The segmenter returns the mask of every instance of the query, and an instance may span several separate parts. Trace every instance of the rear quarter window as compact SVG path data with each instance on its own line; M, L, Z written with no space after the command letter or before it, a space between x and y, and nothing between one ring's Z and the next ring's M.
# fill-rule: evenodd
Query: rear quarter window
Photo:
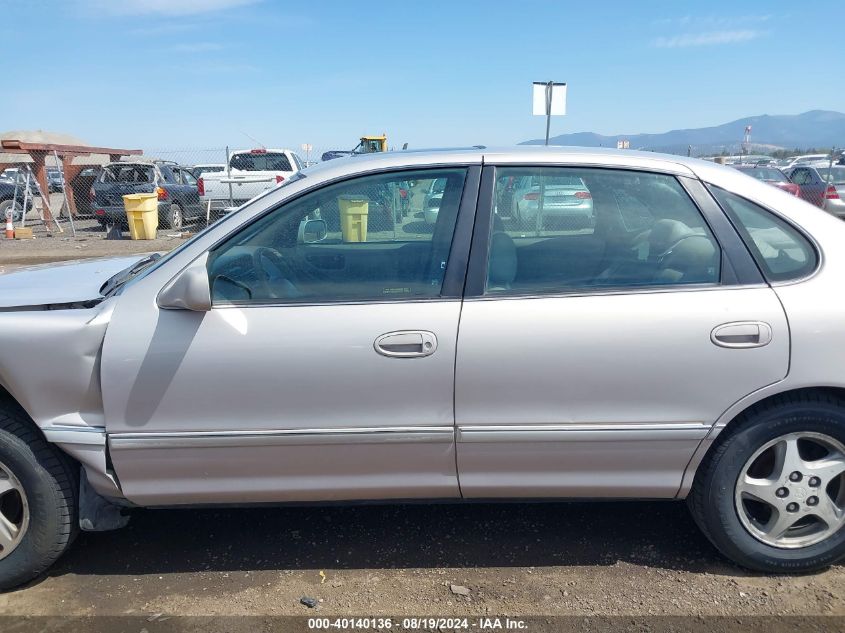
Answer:
M788 223L762 207L739 196L716 187L709 187L712 193L738 230L742 238L767 280L772 281L787 281L807 276L814 271L818 263L818 256L811 242L796 229Z

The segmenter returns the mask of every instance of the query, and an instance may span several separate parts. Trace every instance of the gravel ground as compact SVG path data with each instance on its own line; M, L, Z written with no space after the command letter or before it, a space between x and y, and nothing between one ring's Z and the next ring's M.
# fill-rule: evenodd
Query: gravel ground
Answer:
M128 528L110 533L84 533L46 577L23 589L0 596L0 614L37 615L324 615L575 615L796 616L845 614L845 569L839 566L815 575L780 577L748 573L726 562L699 533L681 502L607 502L601 503L423 505L268 508L240 510L137 510ZM314 610L299 603L304 595L318 601Z
M20 240L8 240L0 237L0 271L11 266L25 265L96 257L113 256L156 251L168 251L180 245L184 240L179 236L179 232L166 229L159 230L156 240L128 240L128 233L123 234L126 239L120 240L105 240L106 234L97 221L90 219L80 219L75 222L77 236L73 238L67 219L62 222L63 234L54 231L50 235L41 224L34 226L34 239ZM190 225L182 229L185 233L199 229Z

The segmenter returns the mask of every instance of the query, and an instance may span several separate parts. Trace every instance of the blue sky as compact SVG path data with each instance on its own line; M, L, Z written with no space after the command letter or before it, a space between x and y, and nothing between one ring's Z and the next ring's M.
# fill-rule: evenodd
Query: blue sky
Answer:
M569 83L568 114L552 120L552 135L566 132L633 133L712 125L754 114L794 114L813 109L845 110L842 26L845 10L842 0L817 0L805 8L795 2L679 1L598 2L463 0L398 1L158 0L0 0L0 62L4 68L0 105L0 130L41 129L69 133L97 145L151 148L197 148L253 145L249 135L269 146L351 147L360 134L387 132L392 145L419 147L471 144L510 144L544 135L544 118L531 116L530 82L549 79Z

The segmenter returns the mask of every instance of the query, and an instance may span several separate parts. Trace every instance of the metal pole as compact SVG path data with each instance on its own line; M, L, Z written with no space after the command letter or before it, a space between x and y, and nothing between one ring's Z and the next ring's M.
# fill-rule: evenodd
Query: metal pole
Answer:
M14 211L17 204L17 198L18 188L21 172L19 167L15 175L15 184L13 192L12 206L11 209L13 218ZM24 205L25 207L26 195L24 192ZM25 215L25 209L22 213L22 216Z
M233 194L231 178L230 167L230 155L229 146L226 146L226 164L227 178L229 181L228 185L229 191L229 207L233 207Z
M60 173L61 179L64 207L67 211L68 217L72 232L73 237L76 237L76 232L72 213L70 208L66 190L67 184L64 175L63 167L64 163L60 161L56 150L54 150L54 156ZM48 196L49 194L49 188L48 190Z
M546 87L545 93L546 99L546 114L547 118L545 140L545 145L548 146L549 142L550 125L551 115L552 93L553 81L548 81Z

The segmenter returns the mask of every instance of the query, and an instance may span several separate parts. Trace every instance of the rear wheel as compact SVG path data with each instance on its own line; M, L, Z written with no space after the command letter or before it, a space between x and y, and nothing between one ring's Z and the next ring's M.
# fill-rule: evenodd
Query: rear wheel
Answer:
M44 440L15 403L4 403L0 415L0 589L9 589L29 581L43 572L60 557L77 532L77 470L69 459Z
M18 223L21 219L22 211L22 203L18 201L13 205L13 200L5 200L0 203L0 219L5 224L6 212L10 209L14 209L12 219L14 223Z
M718 445L700 468L688 501L697 523L721 552L743 566L757 570L780 573L814 571L825 567L845 557L845 403L826 395L785 396L745 414L734 432Z
M167 228L176 229L182 229L184 220L183 212L180 206L176 203L172 203L165 219L166 220L165 224Z

